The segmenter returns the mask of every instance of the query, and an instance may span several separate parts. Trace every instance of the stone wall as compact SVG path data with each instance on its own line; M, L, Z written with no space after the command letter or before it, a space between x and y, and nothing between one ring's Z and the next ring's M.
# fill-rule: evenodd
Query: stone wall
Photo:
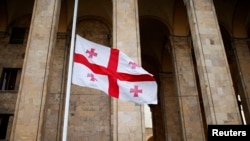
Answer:
M3 68L20 68L21 70L22 66L24 57L25 49L25 44L9 44L9 40L10 36L6 33L2 32L0 38L0 77L3 77L1 76ZM1 102L0 110L0 114L14 114L18 88L19 87L20 75L20 71L17 80L17 85L14 90L2 91L1 89L0 94L0 104Z
M14 114L15 109L15 105L17 96L17 92L15 91L11 92L7 92L1 91L0 94L0 104L1 102L0 110L0 114Z
M98 90L82 87L77 86L72 84L71 87L70 105L69 112L68 135L68 141L94 140L110 140L111 136L111 116L111 112L110 97ZM62 128L62 124L64 111L65 95L65 91L66 85L68 64L70 41L70 35L69 34L64 37L57 39L56 45L53 51L53 64L51 69L50 82L50 92L46 107L47 115L45 131L45 136L46 140L58 139L60 134L60 128ZM110 31L106 24L100 20L96 19L89 18L81 20L77 24L77 34L94 42L108 46L110 46L109 41Z

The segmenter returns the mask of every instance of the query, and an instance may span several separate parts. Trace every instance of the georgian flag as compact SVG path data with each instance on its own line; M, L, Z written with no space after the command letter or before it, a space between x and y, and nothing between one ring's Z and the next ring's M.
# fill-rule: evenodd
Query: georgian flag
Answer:
M152 74L149 73L142 68L126 55L120 51L116 49L109 48L109 47L92 42L83 38L76 34L76 44L74 58L73 70L72 79L72 83L81 86L88 87L100 90L113 97L126 101L134 102L140 104L157 104L157 84Z

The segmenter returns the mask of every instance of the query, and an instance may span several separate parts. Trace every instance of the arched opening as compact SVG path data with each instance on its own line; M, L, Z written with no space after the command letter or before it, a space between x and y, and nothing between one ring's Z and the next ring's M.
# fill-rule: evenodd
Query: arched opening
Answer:
M167 93L164 86L161 82L162 78L160 77L173 77L172 74L173 70L171 62L171 57L169 52L167 48L167 46L169 43L168 39L169 33L169 31L165 25L160 21L151 17L142 17L140 20L140 35L141 47L142 65L144 68L154 75L157 80L158 86L158 104L156 105L149 105L150 109L152 113L152 125L151 129L153 134L153 138L150 140L165 140L165 119L166 113L163 111L165 111L165 107L164 94ZM150 130L150 127L146 127L146 130ZM174 90L172 89L168 89L167 91L170 90ZM173 85L169 87L174 87Z
M244 111L243 108L242 102L240 97L243 96L242 84L240 79L240 74L238 69L239 69L237 65L236 58L233 46L232 45L231 37L229 33L225 27L221 25L220 24L220 29L224 46L230 71L232 79L233 85L235 92L235 96L237 100L238 104L238 107L241 115L242 123L245 124L246 124Z

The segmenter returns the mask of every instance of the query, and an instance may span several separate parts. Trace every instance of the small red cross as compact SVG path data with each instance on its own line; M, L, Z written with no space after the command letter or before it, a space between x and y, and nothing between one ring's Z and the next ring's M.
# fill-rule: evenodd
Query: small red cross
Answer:
M136 69L134 68L139 67L135 62L130 61L129 64L130 66L131 64L132 69Z
M93 56L97 56L97 53L96 53L94 48L90 48L92 49L86 51L86 53L90 54L89 55L88 58L92 58Z
M92 73L88 73L87 76L88 77L90 77L90 81L97 81L97 80Z
M138 94L141 93L142 93L142 89L138 89L138 86L136 85L135 84L134 88L130 88L130 93L134 93L134 97L138 97Z

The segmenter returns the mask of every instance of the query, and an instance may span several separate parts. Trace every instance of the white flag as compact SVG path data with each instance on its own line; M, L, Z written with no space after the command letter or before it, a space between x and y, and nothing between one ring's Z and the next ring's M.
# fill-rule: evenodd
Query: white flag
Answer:
M76 38L76 44L74 58L73 70L72 79L72 83L81 86L88 87L100 90L104 92L108 95L125 101L128 101L140 104L157 104L157 84L152 74L149 73L142 68L126 55L119 50L110 48L106 46L95 43L85 39L77 35Z

